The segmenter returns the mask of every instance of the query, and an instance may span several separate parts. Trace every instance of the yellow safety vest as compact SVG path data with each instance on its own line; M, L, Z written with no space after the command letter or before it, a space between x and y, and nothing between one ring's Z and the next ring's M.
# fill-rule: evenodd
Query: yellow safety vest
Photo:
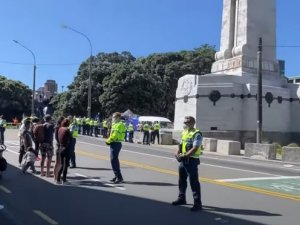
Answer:
M194 139L194 138L197 133L201 135L201 134L200 130L193 128L194 129L190 131L187 129L182 132L182 153L184 154L188 151L187 149L187 145L191 146L188 148L191 149L193 145ZM199 157L202 153L202 148L200 145L195 152L191 157L195 158L199 158Z
M118 121L120 122L114 123L112 125L111 132L109 137L106 142L109 143L116 142L120 142L124 141L126 132L126 128L123 122L122 121Z
M145 131L149 131L150 127L148 124L144 124L143 127L144 132Z

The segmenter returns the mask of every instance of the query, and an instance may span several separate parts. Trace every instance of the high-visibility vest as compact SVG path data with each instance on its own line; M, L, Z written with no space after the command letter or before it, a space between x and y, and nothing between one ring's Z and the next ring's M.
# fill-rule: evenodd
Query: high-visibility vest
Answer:
M77 138L78 136L78 125L76 123L72 123L69 127L71 133L73 138Z
M106 142L109 143L116 142L120 142L124 141L126 132L126 128L123 122L122 121L118 121L120 122L114 123L112 125L110 135Z
M4 127L5 129L7 125L7 124L5 119L0 119L0 126Z
M197 133L201 135L201 134L200 130L194 128L190 131L187 129L182 132L182 150L181 150L184 155L188 150L187 151L187 146L191 146L188 148L190 149L192 148L195 136ZM202 153L202 149L200 145L195 152L191 157L195 158L199 158L199 157Z
M155 123L154 126L154 130L160 130L160 124L159 123Z
M98 122L99 121L95 120L93 122L94 127L98 127Z
M103 123L102 126L103 124L103 128L107 128L108 127L107 122L105 119L102 123Z
M134 129L133 124L129 124L128 127L128 131L134 131Z
M150 129L150 128L149 124L144 124L143 127L144 132L145 131L149 131Z

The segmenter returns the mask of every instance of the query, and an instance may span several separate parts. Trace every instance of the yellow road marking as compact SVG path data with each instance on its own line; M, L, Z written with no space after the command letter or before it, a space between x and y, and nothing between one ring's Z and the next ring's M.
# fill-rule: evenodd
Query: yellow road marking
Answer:
M1 190L6 193L9 194L13 193L8 189L2 185L0 185L0 190Z
M57 222L45 214L39 210L34 210L32 211L40 217L47 222L52 225L58 225L58 222Z
M256 188L248 186L232 183L228 183L217 181L213 179L201 177L199 177L200 181L208 183L237 189L247 191L263 194L276 197L292 200L300 202L300 196L288 194L277 192L266 190L267 189ZM138 163L122 160L120 160L120 163L124 165L135 167L158 172L171 175L175 175L178 176L178 173L174 171L160 168L144 164ZM106 156L102 155L97 155L95 154L82 151L76 151L81 155L86 156L102 160L110 160L110 158Z

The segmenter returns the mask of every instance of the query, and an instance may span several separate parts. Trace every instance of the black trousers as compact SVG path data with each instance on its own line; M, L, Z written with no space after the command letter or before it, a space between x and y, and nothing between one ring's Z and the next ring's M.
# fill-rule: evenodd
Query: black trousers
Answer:
M200 160L195 158L190 158L181 162L180 162L178 170L179 174L179 196L177 196L181 199L185 199L186 192L187 186L187 178L189 178L190 186L192 190L194 201L194 203L201 203L201 188L198 176L198 165L200 164Z
M155 142L155 138L157 137L158 143L158 145L160 141L159 140L159 130L153 130L155 131L151 132L152 137L152 141L153 145Z
M143 142L145 144L149 144L149 131L144 131Z
M60 181L61 179L61 174L62 176L62 181L66 181L68 168L70 159L70 154L69 149L66 148L64 151L60 152L57 153L60 154L61 160L61 167L59 171L58 172L57 181Z
M0 127L0 144L4 144L4 136L5 128L4 127Z

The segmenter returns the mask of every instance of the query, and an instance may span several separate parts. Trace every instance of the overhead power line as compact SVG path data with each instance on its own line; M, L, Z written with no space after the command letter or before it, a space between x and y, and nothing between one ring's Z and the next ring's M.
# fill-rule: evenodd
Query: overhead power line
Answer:
M79 65L82 63L43 63L39 64L35 64L38 66L68 66ZM19 65L32 66L32 63L24 63L16 62L4 61L0 61L1 64L6 64Z

